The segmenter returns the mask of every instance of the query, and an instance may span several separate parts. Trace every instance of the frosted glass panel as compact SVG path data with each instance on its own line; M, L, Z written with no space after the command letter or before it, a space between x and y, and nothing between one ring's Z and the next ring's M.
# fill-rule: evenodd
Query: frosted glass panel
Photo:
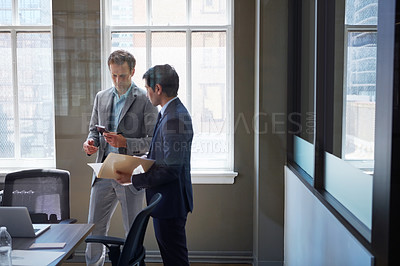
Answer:
M325 153L325 189L371 230L372 216L372 188L373 176L366 174L345 161L338 158L329 153Z
M294 136L294 143L293 147L294 151L294 161L305 171L312 177L314 177L314 158L315 150L314 145L303 139L297 136Z

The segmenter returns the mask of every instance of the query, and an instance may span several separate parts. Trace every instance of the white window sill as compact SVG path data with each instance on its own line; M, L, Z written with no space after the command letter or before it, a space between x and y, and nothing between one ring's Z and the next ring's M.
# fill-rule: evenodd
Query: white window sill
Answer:
M229 171L214 172L208 171L192 171L191 174L192 184L233 184L235 178L238 174L237 172Z
M193 184L234 184L234 180L235 178L238 174L237 172L225 171L218 172L198 171L194 171L191 173L192 183ZM11 171L1 171L0 174L0 183L4 183L4 179L6 174Z

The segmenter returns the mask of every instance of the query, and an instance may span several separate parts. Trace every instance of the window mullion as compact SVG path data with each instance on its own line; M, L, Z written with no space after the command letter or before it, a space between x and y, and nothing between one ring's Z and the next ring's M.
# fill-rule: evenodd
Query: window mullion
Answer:
M227 24L229 25L233 25L233 21L232 16L233 11L229 11L231 12L227 12ZM227 10L233 10L234 1L226 0L225 0L226 2L226 6Z
M191 6L192 2L191 0L187 0L187 17L186 15L187 19L187 25L191 25L191 10L192 10Z
M192 42L191 40L192 36L192 32L189 28L186 31L186 56L187 60L186 67L187 74L186 85L186 98L187 108L192 114L192 85L191 87L192 81L192 69L191 64L192 66L192 60L191 56L192 52Z
M18 82L17 59L17 33L15 29L11 30L12 54L12 67L13 89L13 99L14 105L13 103L14 121L14 141L15 145L14 149L15 153L15 157L16 159L20 159L20 150L21 152L20 143L20 136L19 117L18 100L19 102L18 95Z
M233 77L234 70L233 55L232 57L233 51L233 33L231 27L227 27L226 32L226 41L225 39L226 45L226 81L225 79L226 85L226 89L227 105L229 109L227 111L233 114L234 112L234 91L227 88L234 88ZM231 129L227 133L230 140L231 145L230 149L232 150L229 160L230 160L229 165L233 165L234 159L234 134L231 133L235 131L234 130L233 116L232 116L227 113L226 117L227 123L227 127Z
M14 0L13 2L12 0L12 25L19 25L18 8L18 0Z
M147 0L147 24L148 26L152 25L152 0Z
M152 56L151 55L151 30L150 28L147 28L145 32L146 34L146 69L148 69L150 68L152 64L151 61ZM147 0L147 26L150 27L152 24L152 0Z
M111 29L110 24L111 20L109 15L112 11L111 10L111 1L105 0L100 1L101 8L100 17L101 21L100 23L101 31L100 33L102 42L101 43L101 55L105 55L101 57L101 81L102 79L101 86L102 91L110 84L109 80L109 76L107 70L109 70L105 67L107 64L107 55L110 51L110 44L112 43L111 36Z
M152 41L152 33L150 29L146 30L146 69L149 69L151 67L152 63L151 43Z
M324 173L325 169L325 151L332 150L332 125L333 106L331 102L333 89L334 57L333 51L334 37L334 17L335 3L331 1L325 0L317 2L317 45L316 76L315 106L316 112L315 117L316 121L315 128L315 170L314 187L317 189L324 189L325 185Z
M348 37L349 29L346 25L344 28L344 39L343 46L344 44L343 55L344 60L343 64L344 68L343 75L343 98L342 102L343 110L342 112L344 117L345 115L348 107L346 103L347 101L347 94L346 92L347 88L347 84L348 72L346 68L347 68L348 62ZM346 122L346 118L345 120L343 116L342 122L342 133L341 131L342 137L341 154L341 158L345 158L345 154L346 138L347 138L346 131L347 127Z

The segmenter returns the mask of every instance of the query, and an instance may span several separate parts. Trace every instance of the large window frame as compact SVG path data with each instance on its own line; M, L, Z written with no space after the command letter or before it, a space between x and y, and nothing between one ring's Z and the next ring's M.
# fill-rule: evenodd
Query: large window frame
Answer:
M212 168L208 169L205 167L192 169L192 182L200 184L234 184L234 179L237 174L234 170L234 149L233 144L234 138L233 107L233 93L234 89L233 78L233 21L232 17L233 11L233 1L229 0L219 0L226 1L227 19L226 24L222 25L197 25L189 23L192 5L191 1L187 0L186 10L187 14L187 20L185 25L152 25L150 20L151 16L151 8L152 0L146 0L147 20L147 25L134 25L130 26L122 25L111 25L112 0L102 0L102 14L101 22L103 30L102 31L102 89L108 89L112 83L107 65L107 60L108 56L112 50L112 34L119 33L131 32L145 34L146 38L146 69L150 68L152 59L151 56L151 37L153 33L174 32L180 32L185 34L186 44L186 76L184 78L185 82L182 86L186 87L186 92L184 101L186 106L193 116L193 110L192 101L194 96L192 92L192 33L212 33L225 32L226 36L226 84L224 84L226 88L226 106L222 107L226 113L226 120L221 123L227 123L228 128L226 137L228 144L229 153L226 159L225 167L220 169ZM196 148L192 146L192 160L196 158ZM142 73L136 73L135 72L136 79L141 78ZM143 87L143 83L139 83L138 86ZM221 86L217 83L216 86Z
M11 24L0 24L0 33L9 33L11 36L11 64L13 99L13 122L14 137L12 141L14 148L14 156L9 158L0 158L0 164L1 172L7 172L15 170L31 168L52 168L56 167L55 127L54 110L54 95L53 64L52 28L51 1L49 1L50 6L49 23L38 22L30 23L28 18L21 22L20 17L25 12L33 17L37 12L41 12L40 8L36 5L23 9L19 9L19 0L11 0ZM25 152L21 146L22 142L20 123L22 119L20 115L20 109L22 109L19 104L20 93L19 88L19 81L25 77L18 77L19 66L18 65L18 46L17 41L19 35L36 33L40 34L43 33L49 36L50 40L50 44L48 57L50 62L51 73L45 75L50 78L48 80L51 91L47 98L51 110L51 114L45 113L49 118L49 122L46 126L49 130L48 134L52 142L47 153L51 154L44 157L32 157L26 158L21 155ZM5 14L9 9L3 9ZM32 65L32 68L36 67ZM44 145L50 145L47 143Z
M337 200L325 190L325 152L332 144L331 130L333 121L333 107L331 102L334 83L335 35L335 1L325 0L316 0L317 35L317 63L315 97L315 105L316 119L315 136L313 148L315 152L313 165L315 174L312 178L295 160L294 149L294 136L292 132L296 132L296 126L288 119L288 146L287 161L288 166L304 185L374 257L374 265L378 266L389 265L397 265L398 261L396 244L400 236L398 212L398 206L400 202L398 179L400 173L399 156L400 147L399 136L399 101L399 50L395 49L400 41L398 24L400 20L400 1L393 0L379 1L378 16L377 76L376 118L374 155L375 153L372 205L372 226L370 230L364 227L356 217ZM291 13L289 17L289 56L288 69L289 73L288 108L288 113L297 112L299 107L297 101L300 90L301 51L299 45L301 41L301 33L298 29L301 22L301 1L293 0L288 2Z

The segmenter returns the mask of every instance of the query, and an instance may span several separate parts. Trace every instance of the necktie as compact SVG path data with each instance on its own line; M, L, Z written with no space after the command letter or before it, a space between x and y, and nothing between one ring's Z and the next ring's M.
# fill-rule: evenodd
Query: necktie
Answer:
M161 117L161 112L159 112L158 115L156 124L154 129L153 136L149 150L148 154L148 158L153 159L154 159L153 156L152 152L155 140L155 138L154 137L160 121L162 116Z
M156 125L154 129L154 134L158 126L162 116L160 111L158 114Z

